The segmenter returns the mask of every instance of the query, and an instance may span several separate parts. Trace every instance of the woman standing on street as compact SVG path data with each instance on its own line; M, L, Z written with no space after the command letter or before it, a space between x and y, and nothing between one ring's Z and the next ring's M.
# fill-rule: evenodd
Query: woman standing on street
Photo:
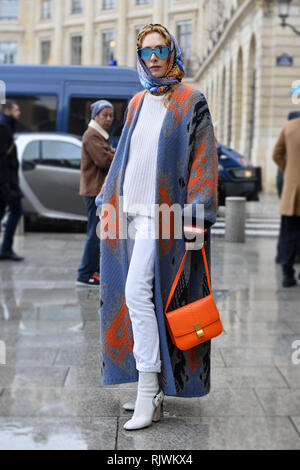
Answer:
M101 281L100 285L101 319L102 385L126 383L139 381L137 399L124 405L125 410L134 410L133 417L123 426L128 430L140 429L159 419L164 395L183 397L200 397L210 392L210 340L188 351L182 351L172 344L165 322L164 307L185 252L192 245L187 243L188 233L197 234L204 225L207 230L205 249L209 260L210 246L210 226L216 221L217 197L217 161L213 126L206 99L202 93L190 86L181 84L184 73L180 50L176 40L163 25L151 25L144 27L139 33L137 42L138 56L138 71L144 90L136 95L130 102L126 121L116 154L104 186L97 199L97 205L102 206L101 217ZM201 253L202 244L190 251L174 297L177 303L171 303L173 309L207 296L204 265ZM174 237L174 226L169 238L162 237L161 230L163 224L159 226L159 237L155 240L155 220L153 208L155 204L159 207L171 207L174 203L180 206L181 238ZM115 221L115 234L109 237L104 236L104 229ZM188 226L182 226L186 216L190 216L194 222ZM204 215L199 217L196 206L204 204ZM114 208L114 214L110 214L108 207Z

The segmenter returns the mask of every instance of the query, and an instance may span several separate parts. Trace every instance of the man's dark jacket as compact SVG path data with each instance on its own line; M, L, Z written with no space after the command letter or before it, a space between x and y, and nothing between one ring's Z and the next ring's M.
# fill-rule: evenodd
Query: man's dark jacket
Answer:
M0 114L0 201L10 204L16 204L22 196L22 193L19 186L19 180L18 176L19 164L17 156L17 150L15 145L13 136L14 128L14 120L4 114Z

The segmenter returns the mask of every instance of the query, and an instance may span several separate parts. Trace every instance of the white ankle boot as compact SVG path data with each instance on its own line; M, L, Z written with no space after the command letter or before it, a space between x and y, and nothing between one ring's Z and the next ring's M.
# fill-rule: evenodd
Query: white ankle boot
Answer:
M156 422L160 420L163 400L164 396L163 392L159 390L157 373L139 373L138 391L137 398L135 405L133 417L124 425L124 429L129 430L137 430L151 425L152 421Z

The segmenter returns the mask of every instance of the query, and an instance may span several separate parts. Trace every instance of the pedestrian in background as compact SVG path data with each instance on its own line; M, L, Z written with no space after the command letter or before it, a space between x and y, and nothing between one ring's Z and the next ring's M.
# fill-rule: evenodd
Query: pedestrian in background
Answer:
M112 217L116 222L116 237L101 238L101 281L100 285L101 315L102 385L139 381L137 399L122 405L125 409L134 411L133 418L123 425L126 430L141 429L160 419L161 408L164 395L184 397L200 397L210 392L210 340L190 350L181 351L172 343L166 329L163 305L166 301L183 256L189 250L188 263L191 268L180 280L182 289L175 297L178 304L176 308L206 296L204 265L201 251L202 243L193 248L186 241L189 237L176 238L169 222L170 237L165 239L159 226L159 241L155 237L155 205L172 207L175 203L180 210L180 225L186 216L190 216L191 224L183 227L184 235L202 232L204 227L208 229L206 249L207 257L210 258L210 244L209 227L216 221L218 166L213 126L206 99L200 91L187 84L180 83L185 74L177 41L163 25L150 25L143 27L138 36L138 71L144 90L136 95L130 102L126 121L115 158L102 191L97 200L97 205L108 204L115 209ZM204 215L195 216L197 204L204 204ZM129 234L120 236L123 227L127 225ZM119 195L124 197L121 205Z
M99 286L99 271L100 243L96 231L97 224L99 223L99 219L96 214L96 210L95 199L100 191L113 159L115 151L109 144L109 136L108 131L113 123L114 115L113 105L109 102L105 100L100 100L91 105L91 115L92 119L87 130L83 135L82 144L81 174L80 183L80 194L83 198L87 209L87 235L81 264L78 271L77 285L84 286L91 286L95 287Z
M276 179L276 183L277 191L279 199L281 198L283 186L283 174L279 167L278 169ZM293 111L288 114L288 119L289 121L295 119L300 118L300 111ZM296 263L300 263L300 239L299 239L296 259ZM279 238L278 241L277 248L276 263L280 264L279 243Z
M293 113L289 113L289 120L284 127L281 132L273 152L273 159L283 174L283 185L280 205L281 223L279 241L279 257L283 272L283 287L291 287L297 285L294 266L296 259L299 244L300 234L300 116Z
M0 224L8 208L9 214L5 227L0 253L0 261L8 260L13 261L22 261L24 258L16 254L13 250L13 240L18 223L23 213L23 209L21 200L23 196L20 188L18 175L19 165L16 146L14 140L15 124L20 118L21 113L18 104L9 101L2 106L0 116Z

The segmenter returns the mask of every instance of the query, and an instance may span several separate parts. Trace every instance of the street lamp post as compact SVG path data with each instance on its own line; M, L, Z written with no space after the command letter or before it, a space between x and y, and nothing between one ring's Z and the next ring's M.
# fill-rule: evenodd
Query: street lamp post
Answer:
M289 16L290 5L292 1L293 0L277 0L278 10L278 15L281 19L281 26L284 27L288 26L288 27L292 29L295 34L300 35L300 31L299 31L292 25L286 22L286 21Z

